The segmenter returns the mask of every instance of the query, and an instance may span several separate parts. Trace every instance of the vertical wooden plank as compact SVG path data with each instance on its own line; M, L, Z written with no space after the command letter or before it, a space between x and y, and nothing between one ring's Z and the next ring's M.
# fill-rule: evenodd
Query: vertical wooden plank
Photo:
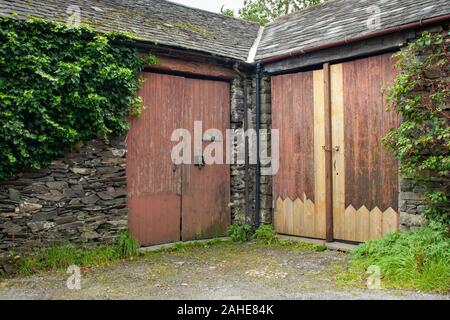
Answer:
M381 188L381 203L379 205L384 211L384 208L389 207L393 208L395 211L399 212L398 202L399 188L398 169L399 163L390 150L383 148L381 154L381 163L384 165L381 167L383 183L383 188ZM382 130L383 136L392 129L397 128L400 123L400 116L395 112L386 112L388 105L386 97L386 92L383 91L380 97L383 111L383 121ZM393 83L398 71L394 66L396 62L394 58L389 54L381 55L382 65L382 80L381 78L382 85L389 85Z
M324 136L323 150L322 150L324 157L325 176L324 180L325 186L324 185L325 195L325 214L326 238L327 242L332 242L334 239L333 207L333 173L332 144L332 125L331 102L331 68L329 63L325 63L323 69L323 93L324 99L323 112L324 124L323 128Z
M304 225L303 227L304 221L303 222L304 207L303 203L298 197L294 202L294 206L293 210L294 214L294 227L293 234L299 236L303 235Z
M391 208L390 208L383 213L383 235L384 235L398 231L399 225L399 216L396 211Z
M314 203L310 200L307 198L306 193L303 198L304 200L304 218L305 236L307 237L311 237L311 238L315 237L315 212Z
M342 239L349 241L357 241L356 234L356 228L357 212L355 208L351 205L350 206L346 208L344 215L344 223L345 237Z
M314 90L314 164L315 186L315 237L320 238L327 238L327 181L326 158L325 160L326 153L323 147L326 145L325 136L325 125L326 121L325 116L325 105L324 82L324 70L318 70L313 72Z
M290 198L286 198L284 202L285 225L284 229L286 234L293 235L294 227L294 211L293 202Z
M335 147L339 146L339 151L333 150L332 156L333 166L333 199L334 233L334 238L339 239L345 239L345 155L345 147L344 108L344 95L343 72L343 64L331 65L330 75L331 93L331 107L332 129L332 146Z
M377 207L371 211L370 216L370 239L378 239L382 237L383 233L383 226L382 228L383 220L383 214L380 209Z
M364 242L370 239L370 213L368 209L364 206L357 211L356 218L356 241L360 242Z
M284 213L284 203L281 197L280 196L277 200L276 205L276 229L277 233L283 234L285 233L284 226L284 220L285 222Z

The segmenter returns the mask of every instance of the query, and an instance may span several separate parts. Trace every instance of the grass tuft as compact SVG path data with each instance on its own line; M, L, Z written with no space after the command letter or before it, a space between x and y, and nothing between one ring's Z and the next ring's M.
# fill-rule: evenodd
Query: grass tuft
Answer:
M360 284L367 279L366 270L371 266L378 266L381 270L383 288L399 288L426 291L433 291L443 293L450 292L450 242L448 226L434 223L429 225L414 232L392 233L379 240L370 241L360 246L352 253L348 271L343 273L339 278L340 284Z
M119 235L117 243L116 252L118 256L118 258L123 259L131 259L134 257L138 256L139 244L129 233L126 229L125 231L120 232Z
M87 247L82 247L71 244L57 245L46 248L42 248L34 253L24 257L18 261L18 274L27 275L47 271L63 271L71 265L76 265L82 268L91 268L110 264L116 261L127 259L133 259L141 254L138 252L139 246L135 240L130 236L128 232L121 232L116 245L107 245Z

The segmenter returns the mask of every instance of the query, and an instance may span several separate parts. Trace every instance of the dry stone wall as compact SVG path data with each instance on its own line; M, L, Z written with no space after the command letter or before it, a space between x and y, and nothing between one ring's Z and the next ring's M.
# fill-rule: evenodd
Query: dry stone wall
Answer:
M231 190L232 210L234 221L241 223L246 222L252 224L255 216L256 192L256 165L250 163L248 174L248 197L247 202L245 197L246 176L244 164L236 164L231 166L232 177ZM242 130L244 127L245 111L245 100L247 103L247 109L248 129L256 129L256 80L254 74L248 74L246 80L240 79L235 79L232 84L231 89L231 130ZM272 223L273 212L272 205L272 176L262 176L261 181L260 192L261 222L265 224ZM261 80L261 129L271 130L271 85L269 76L264 76ZM247 88L247 96L244 100L244 81ZM245 216L247 204L249 208L248 217ZM270 133L268 139L270 152ZM250 153L252 147L250 146Z
M117 137L107 144L99 139L84 144L80 144L63 158L53 161L48 167L41 170L24 172L10 181L0 183L0 273L11 272L13 267L10 261L11 253L20 253L44 246L68 242L82 244L113 243L119 230L127 228L126 159L125 138Z

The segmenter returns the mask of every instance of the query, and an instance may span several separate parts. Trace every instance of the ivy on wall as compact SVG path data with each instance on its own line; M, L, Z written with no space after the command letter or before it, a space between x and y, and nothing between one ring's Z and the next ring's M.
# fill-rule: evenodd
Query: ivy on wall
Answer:
M142 57L135 48L126 45L131 39L124 34L115 33L107 34L99 34L87 27L71 28L65 25L34 19L25 21L0 17L0 180L8 177L22 168L39 168L55 158L63 155L65 151L78 142L98 137L106 139L113 134L124 134L128 128L126 117L140 115L141 99L135 96L139 85L139 73L146 64L157 62L154 56Z
M426 32L410 46L396 55L399 60L396 67L401 71L393 85L387 90L389 103L392 109L399 113L403 120L400 127L390 132L385 139L385 143L394 151L401 164L401 171L405 176L429 187L426 194L430 206L423 212L429 219L449 223L450 219L449 196L450 154L450 55L444 35ZM429 186L432 178L442 179L442 187L439 191Z

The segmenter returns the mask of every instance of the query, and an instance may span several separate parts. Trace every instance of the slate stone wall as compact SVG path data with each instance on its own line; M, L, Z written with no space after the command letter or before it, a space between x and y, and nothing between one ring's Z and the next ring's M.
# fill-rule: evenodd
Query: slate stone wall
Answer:
M246 201L245 194L246 177L244 164L231 165L232 178L231 176L231 190L232 210L234 221L241 223L246 222L252 224L255 216L256 192L256 165L249 165L248 194L249 215L245 216ZM231 89L232 93L231 106L231 130L239 130L244 128L245 109L244 100L244 80L240 79L233 80ZM272 205L272 176L262 176L260 189L261 217L261 222L265 224L272 223L273 212ZM264 76L261 80L261 129L266 129L270 132L271 126L271 85L269 76ZM256 80L254 75L249 74L245 81L247 86L248 124L249 129L256 129ZM255 147L252 148L250 141L249 152L255 152ZM268 139L270 152L270 133Z
M252 165L248 169L248 181L246 181L246 169L245 164L235 164L231 166L231 198L233 221L240 223L252 223L255 213L255 195L256 173L256 167ZM250 129L255 127L256 113L256 104L252 102L255 100L255 92L253 89L254 78L250 74L245 81L240 78L233 80L231 88L231 129L235 133L239 130L244 130L245 109L245 100L246 100L248 109L247 114ZM248 195L249 211L246 217L246 183L248 183ZM244 82L247 87L247 98L244 99ZM237 141L233 141L234 148L237 148Z
M126 167L126 151L124 138L113 138L109 145L98 139L85 144L80 144L62 159L53 161L48 167L41 170L25 172L19 175L14 179L0 184L0 273L11 272L14 267L10 262L9 257L12 252L18 254L51 244L68 242L86 244L113 243L119 230L127 228Z
M261 129L267 130L268 151L270 156L272 150L271 141L272 117L271 92L271 78L268 76L263 76L261 83ZM273 201L272 176L261 176L261 219L262 223L267 224L271 224L273 221Z

